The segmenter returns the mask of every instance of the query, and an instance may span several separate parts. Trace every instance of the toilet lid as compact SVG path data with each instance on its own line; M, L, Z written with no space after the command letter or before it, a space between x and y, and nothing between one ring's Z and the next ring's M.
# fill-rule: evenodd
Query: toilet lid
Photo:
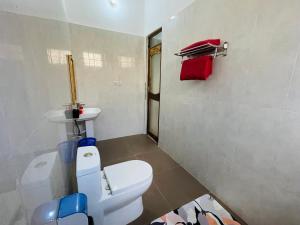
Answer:
M79 177L98 172L100 172L100 168L101 168L99 152L96 146L86 146L84 147L79 147L77 151L76 168L76 176Z
M127 190L138 184L142 183L148 180L148 179L152 179L152 167L147 163L143 161L137 160L131 160L133 161L129 161L117 164L110 166L104 168L104 172L106 176L109 185L112 192L112 194L117 194L119 193Z
M35 184L40 183L46 181L51 178L51 175L54 171L54 169L57 163L57 152L51 152L53 153L49 153L41 155L32 160L31 162L25 171L21 179L21 183L22 185Z

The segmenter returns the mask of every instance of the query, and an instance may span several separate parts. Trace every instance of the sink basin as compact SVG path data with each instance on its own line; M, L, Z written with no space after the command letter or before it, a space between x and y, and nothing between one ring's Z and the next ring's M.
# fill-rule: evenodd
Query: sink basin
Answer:
M59 123L64 123L73 122L73 119L67 119L65 116L65 110L63 109L61 110L55 110L47 112L46 115L47 119L52 122ZM101 112L101 109L97 108L84 108L83 112L78 119L75 120L80 121L85 121L92 120L98 117L98 116Z

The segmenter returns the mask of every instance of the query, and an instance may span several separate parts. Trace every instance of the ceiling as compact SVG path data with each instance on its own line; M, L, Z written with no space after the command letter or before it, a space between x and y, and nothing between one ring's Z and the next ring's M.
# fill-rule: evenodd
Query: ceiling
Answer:
M193 2L195 0L0 0L0 10L26 15L35 16L43 18L53 19L78 24L126 33L144 36L150 33L161 26L164 21L168 20L170 16L175 15L184 8ZM116 1L115 5L111 4L111 1Z

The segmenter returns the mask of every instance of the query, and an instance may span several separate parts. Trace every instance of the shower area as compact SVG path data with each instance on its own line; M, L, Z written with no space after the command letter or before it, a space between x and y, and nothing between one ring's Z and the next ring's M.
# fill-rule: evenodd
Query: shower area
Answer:
M0 5L0 66L1 70L0 93L0 122L1 126L0 137L1 148L0 155L0 211L1 225L19 225L30 224L32 212L42 203L75 191L74 182L69 178L74 168L74 149L76 149L76 142L66 142L60 138L58 125L48 121L45 114L52 109L62 108L71 102L67 60L66 55L72 54L71 29L69 24L63 22L18 14L10 12L15 6L8 1L2 1ZM56 1L55 12L59 14L60 18L66 21L66 15L63 1ZM84 60L77 56L76 60Z

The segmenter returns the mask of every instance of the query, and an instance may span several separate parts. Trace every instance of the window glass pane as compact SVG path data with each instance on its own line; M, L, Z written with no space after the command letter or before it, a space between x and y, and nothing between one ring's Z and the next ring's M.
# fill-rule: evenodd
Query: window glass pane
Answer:
M149 126L148 128L149 130L153 135L158 136L158 132L159 116L159 102L151 99L149 99Z
M154 36L150 39L150 47L153 47L161 43L162 39L162 34L160 31L160 33Z
M156 54L151 57L150 70L150 92L154 94L158 94L160 91L160 80L161 58L161 54Z

